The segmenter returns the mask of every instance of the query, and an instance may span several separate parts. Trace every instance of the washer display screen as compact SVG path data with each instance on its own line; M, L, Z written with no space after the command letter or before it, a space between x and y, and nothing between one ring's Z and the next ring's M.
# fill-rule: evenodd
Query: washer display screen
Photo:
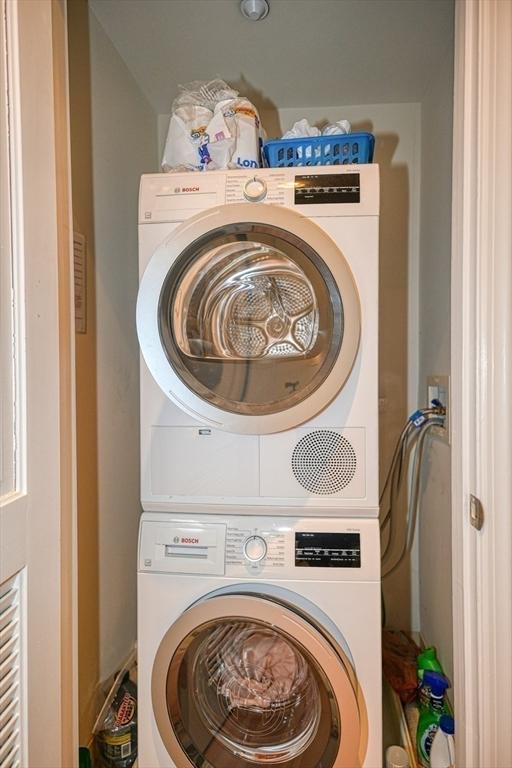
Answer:
M360 173L334 173L333 174L311 175L296 175L295 180L295 195L294 202L301 205L308 204L360 203Z
M316 567L361 568L361 562L360 533L303 532L295 532L295 567Z

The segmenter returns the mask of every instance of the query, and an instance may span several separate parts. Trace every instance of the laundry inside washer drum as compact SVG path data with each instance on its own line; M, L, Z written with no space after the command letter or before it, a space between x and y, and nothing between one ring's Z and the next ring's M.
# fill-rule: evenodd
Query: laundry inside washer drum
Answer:
M237 621L221 623L208 632L196 651L193 676L198 698L198 710L208 730L232 752L252 761L258 762L264 752L266 761L274 763L287 762L303 753L315 737L320 719L318 684L308 661L297 647L281 634L254 623Z

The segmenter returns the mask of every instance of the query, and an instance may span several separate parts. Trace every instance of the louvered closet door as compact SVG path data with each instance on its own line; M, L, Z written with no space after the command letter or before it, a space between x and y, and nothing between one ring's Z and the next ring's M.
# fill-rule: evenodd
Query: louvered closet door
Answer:
M22 649L21 644L22 631L21 600L22 578L18 576L7 581L0 586L0 767L5 768L16 768L21 765L21 670Z
M0 421L0 768L73 765L64 737L63 720L73 714L62 680L69 647L65 633L70 622L62 620L63 593L61 571L68 518L73 503L65 504L61 451L72 456L63 428L69 416L62 407L68 397L63 374L66 323L63 313L63 276L59 218L66 205L59 193L56 147L67 147L66 140L57 141L58 114L55 90L62 81L64 53L55 49L65 32L64 4L41 0L34 4L0 0ZM71 567L65 581L72 584ZM68 357L66 370L73 368Z
M11 191L11 160L8 139L8 119L6 97L7 76L6 65L6 28L4 22L5 2L2 2L1 48L2 52L0 64L1 84L0 173L0 226L1 248L0 277L0 362L1 374L0 393L1 433L0 456L1 465L0 484L0 768L13 768L22 764L21 669L21 631L20 600L22 578L20 573L25 561L24 528L25 516L25 503L19 491L21 466L17 444L21 437L17 399L20 395L20 377L17 369L20 358L16 335L20 319L14 300L14 283L18 279L12 258L13 232L10 201Z

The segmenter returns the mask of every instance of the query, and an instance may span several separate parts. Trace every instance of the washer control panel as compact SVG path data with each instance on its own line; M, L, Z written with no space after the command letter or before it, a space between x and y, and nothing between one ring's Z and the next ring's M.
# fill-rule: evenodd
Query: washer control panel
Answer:
M263 174L255 172L247 173L240 171L227 174L225 185L225 203L232 203L247 202L254 203L259 202L272 203L278 205L284 205L290 192L286 184L285 174L277 172Z
M304 518L244 515L153 513L146 512L142 515L139 538L139 571L197 575L213 575L231 578L256 578L275 580L298 579L340 581L378 580L380 576L380 540L378 519L349 519L312 517Z
M248 561L253 562L258 562L266 556L267 552L267 545L265 539L258 535L251 536L244 542L243 549L244 554Z
M295 566L300 567L359 568L361 564L361 553L360 534L355 532L328 532L302 531L295 533Z
M245 182L243 189L244 198L250 202L259 202L265 199L267 192L267 185L264 180L256 176Z
M259 573L266 570L285 567L286 537L285 533L273 530L271 526L267 527L263 526L254 527L242 525L228 526L226 533L226 566L240 566L252 573Z

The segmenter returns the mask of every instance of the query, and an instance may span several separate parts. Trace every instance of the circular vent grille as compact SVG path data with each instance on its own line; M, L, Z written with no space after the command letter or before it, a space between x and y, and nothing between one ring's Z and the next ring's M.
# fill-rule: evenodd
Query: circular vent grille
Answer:
M297 443L292 455L292 469L295 477L299 484L310 492L318 494L334 494L346 487L353 479L357 466L356 453L351 443L339 433L331 430L317 430L306 435Z

